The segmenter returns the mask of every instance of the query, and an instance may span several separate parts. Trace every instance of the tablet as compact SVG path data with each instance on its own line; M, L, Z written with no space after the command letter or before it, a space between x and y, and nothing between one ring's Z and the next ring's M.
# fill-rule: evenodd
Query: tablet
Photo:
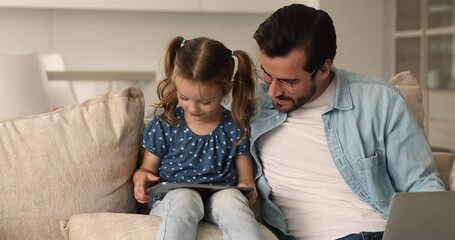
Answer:
M254 188L250 187L225 186L225 185L202 184L194 183L181 183L165 182L161 182L148 188L146 190L149 194L153 195L164 196L168 191L179 188L189 188L197 191L201 193L201 194L210 193L230 188L237 189L244 193L250 192L254 190Z

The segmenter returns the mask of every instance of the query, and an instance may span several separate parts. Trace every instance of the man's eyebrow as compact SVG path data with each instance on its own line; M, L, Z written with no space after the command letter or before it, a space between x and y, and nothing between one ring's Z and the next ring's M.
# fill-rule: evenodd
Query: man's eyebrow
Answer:
M272 77L280 81L296 81L300 79L298 78L276 78L272 76L264 69L262 65L260 65L260 67L264 73L271 77Z

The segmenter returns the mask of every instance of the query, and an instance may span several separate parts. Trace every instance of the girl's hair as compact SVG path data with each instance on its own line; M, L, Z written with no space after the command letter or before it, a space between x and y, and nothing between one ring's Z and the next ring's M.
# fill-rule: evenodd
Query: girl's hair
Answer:
M177 124L178 120L174 117L173 112L178 103L177 91L175 81L176 76L195 83L210 84L216 85L221 88L223 96L229 94L232 85L232 98L231 111L233 119L241 131L240 141L250 134L250 123L254 109L254 105L255 83L253 62L247 53L240 50L232 51L225 47L221 42L208 38L202 37L186 40L182 37L175 37L170 43L166 51L164 67L165 77L159 84L157 89L159 101L156 108L163 108L164 112L162 118L171 124ZM233 77L236 66L234 57L238 59L238 69Z

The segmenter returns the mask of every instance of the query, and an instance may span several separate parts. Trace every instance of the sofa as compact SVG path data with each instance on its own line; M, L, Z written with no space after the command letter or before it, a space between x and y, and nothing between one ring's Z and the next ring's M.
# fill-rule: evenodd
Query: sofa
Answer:
M147 206L137 204L133 196L132 176L138 165L142 149L140 143L144 126L144 97L140 89L129 88L118 91L111 92L78 104L66 106L56 111L30 116L24 118L0 121L0 190L3 194L0 200L0 240L15 239L85 239L154 239L160 219L156 217L150 217L144 213L148 212ZM198 228L198 239L222 239L222 233L215 225L202 222ZM276 239L272 233L260 224L265 239Z
M53 111L27 117L0 121L0 190L3 194L0 198L0 240L21 239L67 239L72 240L85 239L154 239L160 220L160 218L147 216L148 206L138 204L133 197L132 175L138 166L142 149L140 144L144 121L144 97L140 90L133 88L126 88ZM422 97L415 78L408 71L397 75L391 81L405 97L419 125L423 128L423 118ZM453 168L454 155L447 153L435 153L434 158L441 176L448 190L455 190L455 174ZM198 228L197 239L222 239L222 234L216 225L201 222ZM260 211L256 210L258 221L265 240L277 238L260 222Z

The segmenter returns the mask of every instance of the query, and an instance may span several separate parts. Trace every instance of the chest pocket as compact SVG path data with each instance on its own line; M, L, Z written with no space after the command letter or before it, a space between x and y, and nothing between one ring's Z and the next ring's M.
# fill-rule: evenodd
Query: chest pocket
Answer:
M375 154L371 157L361 159L357 160L357 166L359 170L361 175L362 183L364 187L368 192L370 197L373 204L380 206L387 206L389 201L388 201L392 196L394 192L393 188L394 189L387 170L387 165L385 160L381 158L379 152L375 152Z

